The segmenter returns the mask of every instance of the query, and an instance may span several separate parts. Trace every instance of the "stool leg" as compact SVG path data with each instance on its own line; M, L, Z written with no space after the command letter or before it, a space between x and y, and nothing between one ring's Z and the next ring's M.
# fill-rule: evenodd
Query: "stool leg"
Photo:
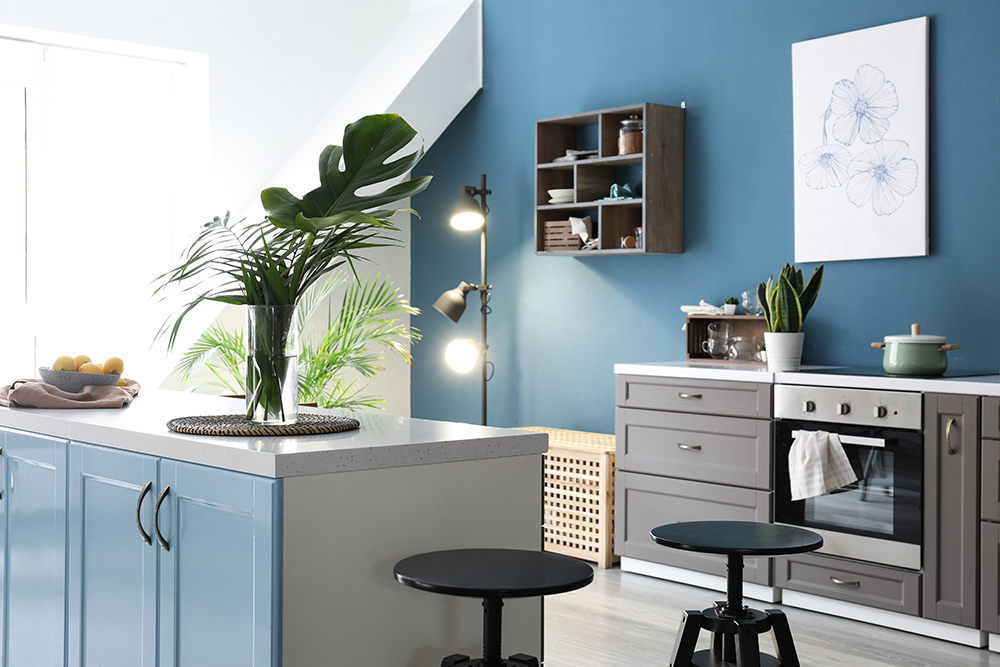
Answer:
M776 652L781 667L800 667L787 619L783 611L775 609L766 610L771 620L771 630Z
M753 619L741 619L737 621L737 628L736 644L737 652L736 661L737 667L760 667L760 654L757 630Z
M483 653L483 660L481 664L484 667L501 667L505 664L501 656L502 620L502 614L503 600L499 598L484 598L483 602L484 614Z
M734 618L739 617L744 615L743 601L743 575L744 565L742 555L736 554L730 554L727 558L727 601L725 606L722 611L723 615Z
M700 610L687 610L684 615L674 647L669 667L690 667L699 634L702 627L703 615Z

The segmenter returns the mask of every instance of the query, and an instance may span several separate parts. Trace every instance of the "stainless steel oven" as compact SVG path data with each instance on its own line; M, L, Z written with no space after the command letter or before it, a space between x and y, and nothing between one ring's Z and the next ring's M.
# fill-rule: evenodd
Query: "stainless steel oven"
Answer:
M919 392L881 391L777 384L774 389L775 408L775 491L774 506L775 522L805 527L824 535L823 553L916 569L921 567L923 480L922 400ZM798 501L791 501L788 459L790 447L800 431L824 431L838 434L858 481L823 495Z

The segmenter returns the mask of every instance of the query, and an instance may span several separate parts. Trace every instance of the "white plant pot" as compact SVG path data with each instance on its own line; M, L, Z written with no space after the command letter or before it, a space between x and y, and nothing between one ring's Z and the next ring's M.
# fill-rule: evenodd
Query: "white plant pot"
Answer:
M799 371L804 337L804 333L780 333L764 332L768 371Z
M723 306L724 310L724 314L729 315L735 315L736 313L737 304L724 304Z

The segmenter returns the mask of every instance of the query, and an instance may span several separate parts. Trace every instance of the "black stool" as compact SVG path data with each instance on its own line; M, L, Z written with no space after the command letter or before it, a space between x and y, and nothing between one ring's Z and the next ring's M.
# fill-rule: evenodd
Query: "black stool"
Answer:
M659 526L651 531L651 539L659 545L704 553L723 554L727 556L727 600L716 602L716 606L702 611L685 611L669 667L720 667L733 664L743 667L800 667L786 617L779 609L755 610L743 605L743 558L792 554L812 551L822 546L823 538L814 532L791 526L762 523L729 521L703 521L678 523ZM777 655L760 654L758 635L771 630ZM714 634L711 649L694 653L698 635L703 628Z
M511 655L508 660L501 659L502 611L504 598L531 597L572 591L588 585L593 579L593 568L581 560L553 553L506 549L462 549L431 552L412 556L399 561L394 568L394 576L400 583L425 591L457 596L482 598L484 611L483 658L479 659L460 654L451 655L442 660L441 667L539 667L538 658L523 654Z

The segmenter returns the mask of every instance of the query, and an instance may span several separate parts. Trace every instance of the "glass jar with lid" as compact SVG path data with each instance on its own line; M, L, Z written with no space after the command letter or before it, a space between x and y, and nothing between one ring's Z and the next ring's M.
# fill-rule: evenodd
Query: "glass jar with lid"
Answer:
M619 138L619 155L624 155L638 153L642 153L643 135L643 120L637 115L633 114L628 119L620 121Z

